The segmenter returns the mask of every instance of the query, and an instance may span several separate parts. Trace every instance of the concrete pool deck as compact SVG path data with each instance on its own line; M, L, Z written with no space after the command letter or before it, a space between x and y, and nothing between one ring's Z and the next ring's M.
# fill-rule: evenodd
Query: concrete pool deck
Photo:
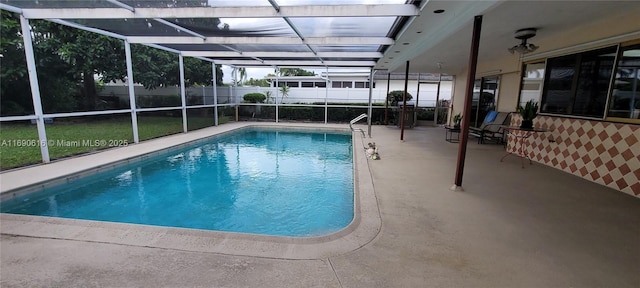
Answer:
M114 241L130 235L144 239L147 227L138 227L114 236L107 230L84 232L83 227L65 228L42 220L38 229L10 218L16 215L1 215L0 287L82 287L93 286L130 287L134 286L157 287L423 287L639 287L640 278L640 200L625 194L537 163L520 168L520 159L508 156L503 163L498 161L504 152L501 146L469 143L462 192L451 192L458 144L444 142L444 129L436 127L420 127L405 131L405 142L399 141L399 130L394 127L373 126L372 139L379 147L382 160L365 162L370 169L371 185L379 211L380 226L363 245L325 254L313 254L318 245L306 242L300 251L271 249L268 245L262 247L273 255L245 256L216 251L193 251L178 248L148 247ZM216 129L234 129L245 124L232 123L131 146L168 146L185 141L184 137L202 138ZM62 162L65 169L73 169L69 161L81 161L80 157L17 171L26 177L35 177L32 168L49 169L47 173L57 173L52 166ZM208 235L192 235L188 232L175 234L177 245L202 245L195 238ZM66 229L81 229L72 233L105 240L61 239L55 235ZM123 153L114 149L91 155L112 159ZM335 240L346 239L348 233L318 244L341 246ZM225 245L243 247L242 239L232 239ZM3 192L8 173L1 173L0 178ZM25 235L15 232L25 227ZM321 125L343 128L347 125ZM20 179L30 184L35 180Z

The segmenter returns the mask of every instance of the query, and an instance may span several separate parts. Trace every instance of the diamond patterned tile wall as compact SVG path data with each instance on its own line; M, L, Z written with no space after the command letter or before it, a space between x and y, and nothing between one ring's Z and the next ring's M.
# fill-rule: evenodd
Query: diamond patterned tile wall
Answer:
M554 167L561 170L640 198L640 125L625 124L545 116L540 115L534 119L534 126L550 131L545 133L536 133L527 139L525 150L528 157L534 161ZM510 134L506 150L513 152L520 148L515 146L514 138ZM514 114L511 120L511 125L519 126L521 122L520 115Z

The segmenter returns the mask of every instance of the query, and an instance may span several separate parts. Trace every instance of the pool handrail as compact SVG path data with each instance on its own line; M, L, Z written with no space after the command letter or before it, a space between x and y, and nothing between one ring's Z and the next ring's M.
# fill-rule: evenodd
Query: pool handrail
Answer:
M363 137L366 137L365 134L364 130L363 130L359 128L353 128L352 125L361 120L369 116L365 113L363 113L350 121L349 124L351 131L359 131L361 132Z

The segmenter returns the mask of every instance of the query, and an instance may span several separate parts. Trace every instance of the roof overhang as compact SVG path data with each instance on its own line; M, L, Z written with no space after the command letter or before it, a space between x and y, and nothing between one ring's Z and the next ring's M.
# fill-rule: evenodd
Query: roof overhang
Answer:
M138 1L116 0L86 1L41 1L1 0L0 9L22 14L27 19L41 19L127 41L132 44L141 44L221 64L238 66L323 67L374 67L387 47L394 44L394 31L402 20L421 14L419 8L410 0L386 0L381 2L386 4L366 4L361 0L346 0L337 5L328 0L307 1L312 5L282 5L282 3L297 3L286 0L253 0L229 5L214 1L178 1L170 5L162 1Z

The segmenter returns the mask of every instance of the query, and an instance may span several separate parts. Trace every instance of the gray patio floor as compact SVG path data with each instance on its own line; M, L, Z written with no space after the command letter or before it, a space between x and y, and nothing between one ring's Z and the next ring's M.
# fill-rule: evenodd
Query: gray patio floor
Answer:
M296 260L277 257L255 257L75 240L5 234L6 228L2 222L0 287L335 287L640 287L640 199L622 193L537 163L521 168L519 158L507 157L504 162L498 162L504 151L501 146L469 143L462 193L451 191L458 145L444 142L444 128L420 127L405 131L405 142L399 141L400 130L393 127L373 126L373 140L378 145L382 160L368 162L378 203L381 222L378 233L361 248L321 258Z

